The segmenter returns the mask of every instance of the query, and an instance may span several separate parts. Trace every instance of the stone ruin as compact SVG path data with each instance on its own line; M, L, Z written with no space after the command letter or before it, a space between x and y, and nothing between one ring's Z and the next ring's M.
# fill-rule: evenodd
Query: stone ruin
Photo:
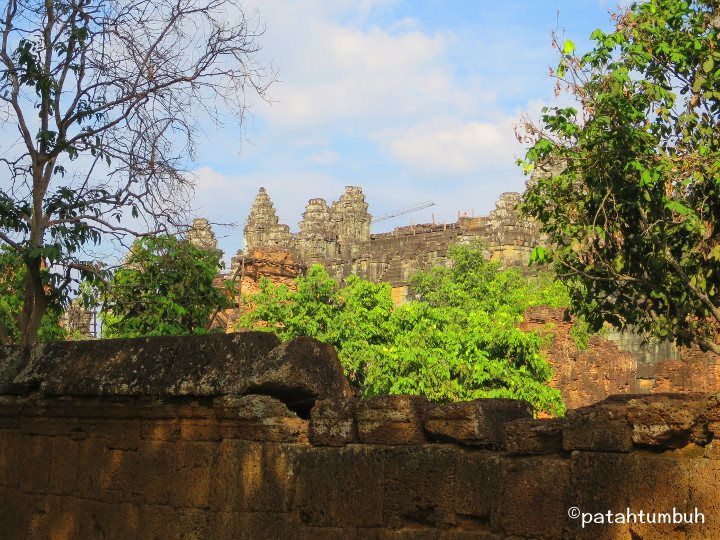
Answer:
M292 234L288 225L281 224L271 200L265 189L261 188L253 203L244 230L244 253L257 249L269 249L283 250L292 255L298 264L305 267L318 263L323 265L334 277L341 279L353 274L374 282L386 282L397 288L405 287L411 275L418 270L445 263L449 245L480 240L486 245L490 256L508 265L525 267L531 250L538 244L540 236L534 223L520 216L515 208L521 197L519 193L505 193L501 195L494 210L486 217L460 217L457 222L448 224L426 224L401 227L387 233L371 234L370 228L372 219L361 187L348 186L338 200L329 205L323 198L314 198L309 201L302 216L297 234Z
M74 339L91 339L96 336L97 331L96 326L96 313L82 305L82 302L78 299L74 299L65 310L62 315L59 322L61 327Z
M204 218L195 218L186 235L186 240L198 247L206 250L213 251L218 249L218 245L216 237L208 220Z
M594 405L569 411L564 419L534 419L525 402L498 398L438 405L416 396L387 396L360 400L352 393L333 348L305 337L282 345L272 334L253 332L189 337L163 337L45 344L28 349L0 346L0 532L3 538L116 539L150 538L277 539L388 539L392 538L475 539L720 538L720 398L718 394L614 396ZM635 515L621 522L585 523L573 511L589 514ZM691 516L692 523L640 520L639 512Z

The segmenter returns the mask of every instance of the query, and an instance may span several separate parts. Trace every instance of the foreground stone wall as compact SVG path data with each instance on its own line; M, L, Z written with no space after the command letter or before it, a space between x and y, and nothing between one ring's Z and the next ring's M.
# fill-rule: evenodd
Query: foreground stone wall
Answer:
M282 346L265 333L194 338L156 338L61 344L28 350L0 348L0 538L550 538L720 538L720 448L720 398L706 394L614 397L592 406L570 411L564 419L535 420L525 403L512 400L483 400L445 405L432 404L419 397L395 396L359 401L351 394L332 349L307 338ZM567 514L572 506L585 513L702 512L704 523L679 525L637 523L585 525Z

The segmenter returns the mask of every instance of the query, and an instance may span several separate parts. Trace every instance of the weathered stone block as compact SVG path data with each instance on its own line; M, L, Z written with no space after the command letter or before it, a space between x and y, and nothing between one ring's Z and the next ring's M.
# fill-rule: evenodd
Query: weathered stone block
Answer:
M382 529L377 531L377 540L440 540L442 536L439 530L431 528L406 527L401 529Z
M422 443L426 441L423 429L422 408L427 403L424 397L414 396L382 396L366 400L359 401L357 405L357 418L358 436L361 442L369 444L397 445Z
M563 537L568 506L567 494L570 486L570 465L568 460L540 456L536 457L514 458L502 460L499 498L494 505L491 519L492 529L501 531L507 537L554 539Z
M299 465L298 460L304 450L311 447L288 444L263 443L228 439L221 442L218 446L217 458L214 464L211 489L210 508L215 511L252 512L269 512L286 513L290 511L295 492Z
M78 443L70 439L63 437L57 437L51 439L50 455L46 461L49 472L49 485L48 492L57 495L75 495L77 492L79 465L77 458L78 452Z
M47 455L47 451L50 447L51 442L51 438L39 436L30 437L24 436L19 441L21 444L21 450L17 455L20 467L23 472L19 478L19 489L27 493L42 494L48 493L50 479L49 474L49 468L43 465L46 461Z
M23 352L13 349L0 355L0 382L7 391L25 393L36 390L45 395L122 396L188 396L199 397L238 394L265 394L277 397L296 410L309 410L316 399L328 398L345 399L353 395L333 347L310 338L298 338L282 345L274 334L262 332L246 332L237 334L212 334L205 336L168 336L132 339L49 343L35 346L29 351L29 361L24 361L20 374L17 369ZM190 411L179 410L178 415L189 418L195 413L202 414L205 408L190 403Z
M689 495L698 483L689 476L689 465L693 463L715 463L709 460L697 459L641 452L631 454L576 452L572 458L573 481L570 494L570 504L591 515L612 513L614 523L591 523L582 526L581 518L568 520L568 530L571 537L580 539L651 538L672 538L682 528L688 533L696 526L681 527L671 523L663 523L660 514L676 511L685 512L695 505ZM639 512L655 514L653 521L641 516ZM617 518L618 513L625 517Z
M142 467L134 468L134 473L129 473L137 479L133 488L139 494L140 502L155 505L169 505L180 496L174 492L178 489L168 483L177 481L180 469L180 457L177 451L177 443L156 441L144 441L135 453L136 458ZM101 471L100 485L111 485L117 482L113 475L114 467L107 459ZM125 459L132 459L132 454L117 454L118 464L128 467L132 464Z
M456 513L463 516L467 516L477 521L489 522L492 509L499 496L501 462L498 454L489 452L463 452L458 457L456 477Z
M299 417L282 402L269 396L259 395L249 395L238 398L229 396L216 399L214 403L217 415L220 420L219 431L224 439L238 439L273 442L307 442L308 421Z
M140 440L165 441L177 441L180 437L180 419L169 419L167 420L154 418L146 420L140 424L139 433Z
M688 460L686 464L689 484L689 495L684 511L694 513L696 509L703 514L704 522L697 520L696 524L687 526L687 539L720 538L720 521L717 516L720 516L720 499L717 495L720 491L720 462L716 460L708 460L696 459Z
M532 418L532 411L530 405L524 401L509 399L478 399L478 400L445 404L428 404L425 408L425 430L431 440L444 441L453 441L466 444L500 446L501 427L504 423L521 418Z
M180 435L181 440L194 441L220 441L222 438L217 421L210 419L182 419L179 421Z
M0 432L0 486L11 488L17 488L19 480L19 454L22 442L21 436L15 432L9 430Z
M353 392L339 362L336 350L333 346L308 337L299 337L278 346L254 363L253 368L256 374L249 378L243 393L267 394L278 398L295 410L309 410L314 402L322 398L339 399L347 399L353 396Z
M15 377L20 373L29 360L29 349L16 346L0 346L0 394L6 394L10 395L16 393L18 389L14 382Z
M178 508L170 506L154 505L140 507L140 519L142 526L139 536L147 538L179 538L196 539L213 538L213 521L210 513L194 508Z
M594 405L568 411L566 417L567 424L563 431L563 449L567 451L583 450L601 452L630 452L632 448L632 428L627 420L624 403L618 402L601 402Z
M309 441L316 446L343 446L354 442L357 437L357 430L355 418L356 410L356 400L321 400L316 402L311 412L309 428Z
M97 340L38 344L31 349L29 361L15 378L13 384L25 390L37 390L44 395L143 395L210 396L230 393L255 373L254 366L258 359L264 357L279 344L279 339L271 333L250 332L239 334L211 334L204 336L167 336L131 339Z
M512 454L551 454L563 452L562 439L562 432L565 425L565 419L520 419L506 423L502 427L503 450Z
M299 456L299 467L302 472L298 478L295 506L304 524L313 527L379 527L383 525L383 488L385 481L383 477L384 449L376 446L349 445L342 448L312 447Z
M456 468L458 457L462 451L457 447L446 445L427 445L418 446L401 446L384 448L384 465L382 469L382 477L384 486L383 505L383 524L390 527L414 526L446 528L456 524L455 502L456 490Z
M629 400L627 404L627 418L632 427L632 439L635 444L646 446L670 449L682 447L690 443L706 444L711 436L707 427L708 399L706 395L691 395L675 396L664 395L652 396Z
M213 532L207 537L216 540L251 540L300 539L310 539L315 537L303 535L298 523L296 523L286 514L274 512L235 512L218 512L213 515L212 524Z
M466 528L461 526L443 531L441 531L440 538L442 540L507 540L507 538L500 534L471 525Z

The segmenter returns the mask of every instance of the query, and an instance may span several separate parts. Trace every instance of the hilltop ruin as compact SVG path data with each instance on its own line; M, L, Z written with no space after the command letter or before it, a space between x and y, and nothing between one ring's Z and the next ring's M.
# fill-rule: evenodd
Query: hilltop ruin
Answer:
M309 199L297 233L291 233L289 225L281 223L267 191L261 187L249 212L244 229L244 248L233 257L229 272L217 280L232 279L241 294L258 292L261 277L293 287L295 279L314 263L322 264L338 281L354 274L370 281L390 283L395 303L407 301L409 277L416 271L447 263L447 249L453 244L480 241L486 246L490 257L507 265L529 271L527 264L531 250L542 241L537 225L518 213L516 207L522 195L516 193L503 193L488 216L474 217L461 216L455 223L405 226L386 233L374 234L370 232L372 218L361 187L348 186L338 200L330 205L322 198ZM670 343L644 344L640 336L612 331L591 338L588 350L579 350L570 335L572 323L561 310L536 307L525 313L524 329L553 334L546 353L555 370L553 386L560 389L569 408L588 405L613 394L673 392L713 392L720 390L720 363L717 356L697 349L679 349ZM217 250L217 241L207 220L198 219L187 237L199 246ZM215 324L233 332L238 308L216 314Z

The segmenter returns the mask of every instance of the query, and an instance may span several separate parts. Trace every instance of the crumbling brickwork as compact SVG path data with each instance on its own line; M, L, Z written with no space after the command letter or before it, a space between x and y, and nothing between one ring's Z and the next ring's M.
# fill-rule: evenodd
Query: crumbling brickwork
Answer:
M716 392L720 390L720 358L711 352L703 352L695 347L679 349L670 343L657 343L643 344L640 336L628 333L605 332L591 337L587 350L580 350L569 333L573 323L565 314L565 310L538 306L527 310L520 328L551 336L551 342L544 348L548 360L556 371L551 384L562 392L567 408L576 408L592 404L614 394L656 393L673 392L691 393L700 392Z
M59 344L31 349L0 349L0 535L4 538L123 538L303 539L476 538L494 539L627 538L717 538L720 534L720 456L716 438L720 431L719 397L705 394L615 397L589 407L570 411L564 419L538 420L531 418L527 403L511 400L482 400L444 405L409 396L392 396L359 401L349 392L332 349L306 338L280 346L270 335L248 334L181 338L159 338ZM567 514L572 506L584 512L702 512L703 523L685 525L636 523L584 525Z

